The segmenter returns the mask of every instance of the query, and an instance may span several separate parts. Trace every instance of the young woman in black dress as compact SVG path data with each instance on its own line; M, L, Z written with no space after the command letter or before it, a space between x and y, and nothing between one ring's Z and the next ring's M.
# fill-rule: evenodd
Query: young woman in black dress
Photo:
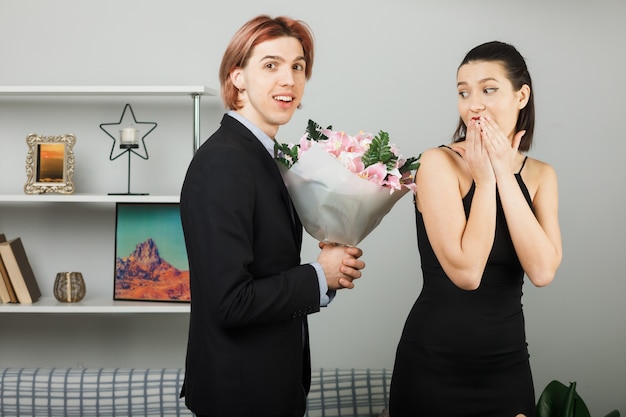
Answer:
M524 59L513 46L500 42L490 42L471 49L459 67L457 73L459 124L452 144L427 150L422 155L420 168L416 175L416 212L418 243L423 273L423 288L407 319L398 347L390 395L390 416L462 417L477 416L483 417L534 416L535 398L526 340L521 299L524 274L534 286L545 286L552 281L563 256L558 216L557 176L550 165L525 155L532 145L534 122L534 102L531 79Z

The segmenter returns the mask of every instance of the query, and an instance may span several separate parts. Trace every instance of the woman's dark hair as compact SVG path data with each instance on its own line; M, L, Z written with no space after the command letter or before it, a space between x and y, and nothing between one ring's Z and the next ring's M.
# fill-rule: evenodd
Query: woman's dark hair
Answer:
M523 130L526 131L520 142L519 150L525 152L529 150L532 144L535 120L534 95L531 78L524 59L514 46L509 44L497 41L493 41L477 46L469 51L459 66L460 67L471 62L483 61L490 62L499 62L504 68L507 78L512 84L515 91L519 91L525 83L530 87L530 93L528 101L525 107L520 110L516 126L516 132ZM453 136L454 142L459 142L465 139L467 128L461 117L458 126Z

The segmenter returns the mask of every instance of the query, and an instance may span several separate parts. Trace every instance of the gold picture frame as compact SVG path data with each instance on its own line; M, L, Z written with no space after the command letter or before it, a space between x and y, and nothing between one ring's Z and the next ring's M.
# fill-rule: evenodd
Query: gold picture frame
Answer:
M36 134L29 134L26 139L28 150L26 161L26 167L27 181L24 187L25 194L59 193L64 194L70 194L74 192L74 186L72 182L75 160L73 148L77 138L72 134L68 134L56 136L44 136Z

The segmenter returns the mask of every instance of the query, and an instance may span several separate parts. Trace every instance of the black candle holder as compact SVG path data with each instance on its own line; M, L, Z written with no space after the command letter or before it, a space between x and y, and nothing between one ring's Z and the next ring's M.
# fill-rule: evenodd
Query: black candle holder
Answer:
M127 189L127 193L108 193L108 195L147 195L150 193L131 193L130 189L131 167L131 153L134 153L147 161L148 157L143 158L143 156L137 153L132 149L138 149L140 145L136 144L120 144L119 147L121 149L125 149L125 151L119 154L115 158L110 158L111 162L126 153L128 156L128 170Z
M104 123L100 124L100 128L113 140L113 144L109 158L112 162L124 154L128 154L128 169L127 192L123 193L108 193L108 195L148 195L148 193L132 193L130 190L131 168L131 153L145 160L149 159L147 148L145 144L145 137L157 127L157 123L153 122L138 122L135 117L134 112L130 104L126 104L118 123ZM148 125L152 126L141 138L141 147L143 148L143 154L137 151L140 147L139 143L123 143L120 138L119 149L123 150L115 155L114 155L118 139L107 130L106 126L120 126L124 120L126 110L130 110L133 120L133 126L139 124Z

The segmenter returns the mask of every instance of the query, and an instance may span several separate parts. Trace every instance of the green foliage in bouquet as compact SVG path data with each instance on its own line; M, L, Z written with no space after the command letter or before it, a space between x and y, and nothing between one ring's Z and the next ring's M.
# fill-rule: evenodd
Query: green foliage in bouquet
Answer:
M378 135L373 137L368 149L361 155L361 160L365 168L380 162L384 164L388 170L393 170L398 161L398 157L392 149L388 132L381 130ZM289 144L276 142L274 146L277 161L289 169L298 161L300 144ZM330 138L321 130L332 131L332 126L329 126L325 129L317 123L309 119L305 133L305 139L314 142L325 141ZM420 167L419 160L420 156L407 158L403 165L398 168L401 175L416 170Z
M275 142L274 148L277 161L286 167L289 168L298 161L299 149L299 144L294 144L292 145L284 143ZM306 132L306 140L318 142L319 141L328 139L328 137L322 133L323 127L319 125L314 121L309 119L305 134ZM328 126L326 130L332 130L332 126Z
M274 146L275 154L275 158L279 163L283 165L287 168L289 168L298 161L298 153L299 145L291 145L284 143L275 142Z
M362 155L361 159L365 167L367 167L379 162L384 163L389 170L394 168L399 158L393 152L389 143L389 133L381 130L378 135L374 137L368 150ZM418 169L420 165L418 156L417 158L413 157L408 158L404 164L399 169L401 174Z
M323 127L312 120L309 119L306 130L307 138L309 140L316 141L325 140L329 137L322 133ZM325 130L332 130L332 125L329 125Z

